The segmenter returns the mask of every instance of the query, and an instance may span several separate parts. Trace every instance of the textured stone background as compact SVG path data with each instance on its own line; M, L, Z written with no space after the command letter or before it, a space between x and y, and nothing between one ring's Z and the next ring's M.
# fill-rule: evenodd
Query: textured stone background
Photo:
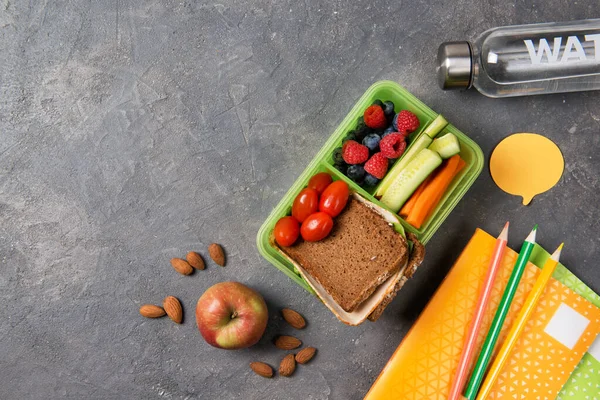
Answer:
M540 223L539 242L551 249L565 239L564 262L596 291L600 291L600 273L597 266L599 233L599 192L600 92L499 100L489 99L475 93L449 93L439 90L434 79L437 46L444 40L472 39L488 27L599 16L598 2L520 1L515 5L491 1L373 1L350 5L340 1L227 1L207 4L185 1L38 1L0 0L0 369L0 399L88 398L93 399L359 399L364 395L477 226L496 233L507 219L512 221L510 244L516 248L534 223ZM487 168L429 244L427 261L378 322L354 328L343 326L326 308L258 255L254 238L263 220L366 88L380 79L396 80L478 142L487 156L500 139L513 132L540 132L556 141L564 153L567 168L558 186L526 207L494 186ZM193 316L194 304L204 289L218 281L236 279L262 291L272 311L268 331L259 346L230 353L211 348L199 337ZM282 355L268 342L277 332L290 332L276 310L289 305L306 315L311 325L299 336L320 350L312 365L300 368L293 378L261 379L249 371L248 362L262 359L276 366ZM167 261L192 249L203 251L214 240L227 248L229 263L224 270L210 263L207 270L189 277L177 276ZM179 327L167 319L147 320L137 315L140 303L161 301L168 293L183 299L186 321Z

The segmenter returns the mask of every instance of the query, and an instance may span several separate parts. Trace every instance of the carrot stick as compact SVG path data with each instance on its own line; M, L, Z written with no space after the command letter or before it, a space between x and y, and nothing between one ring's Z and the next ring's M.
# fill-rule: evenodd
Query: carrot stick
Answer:
M443 196L448 186L454 178L466 164L457 154L447 161L437 172L428 186L421 195L417 205L413 207L406 221L419 229L424 222L435 208Z
M459 155L455 155L446 161L446 162L437 173L420 195L418 200L411 210L405 221L416 228L420 228L423 223L438 204L448 187L454 178L466 164Z
M436 193L431 204L432 204L430 208L420 223L421 226L424 222L431 214L441 200L447 189L450 184L454 178L462 169L466 164L461 158L457 156L458 161L454 173L450 176L449 176L447 181L446 181L444 186L439 188Z
M429 175L419 186L411 196L408 201L404 204L399 213L400 216L405 218L409 215L414 206L418 202L418 198L432 179L433 174Z

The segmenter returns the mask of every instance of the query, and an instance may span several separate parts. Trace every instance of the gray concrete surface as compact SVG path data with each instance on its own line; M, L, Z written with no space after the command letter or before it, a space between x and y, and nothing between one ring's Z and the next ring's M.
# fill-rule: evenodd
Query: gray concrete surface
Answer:
M534 223L540 223L539 242L550 248L565 240L564 262L584 281L600 292L600 272L598 267L600 164L600 92L499 100L489 99L475 93L445 93L436 86L434 59L441 40L471 39L487 28L511 24L599 17L598 2L520 1L516 4L488 1L372 1L352 5L339 1L226 1L219 3L180 1L38 1L0 0L0 383L0 399L359 399L364 395L477 226L496 233L505 220L512 220L510 245L517 246ZM261 258L255 246L255 234L264 219L365 89L381 78L399 82L477 141L487 155L504 136L519 131L543 133L558 143L568 164L559 185L526 207L494 186L487 168L429 244L426 262L378 322L354 328L343 326L324 306ZM203 290L222 280L239 280L263 292L272 315L265 338L254 348L233 352L215 350L203 342L196 328L192 309ZM310 325L297 336L319 349L317 358L290 378L261 379L249 371L248 362L261 359L277 366L282 354L269 343L276 333L291 332L278 315L278 309L289 305L306 315ZM204 253L212 241L224 244L230 261L225 269L210 263L206 270L186 278L173 272L168 260L193 248ZM185 309L185 324L178 326L166 319L146 320L137 315L140 304L160 301L168 293L181 298Z

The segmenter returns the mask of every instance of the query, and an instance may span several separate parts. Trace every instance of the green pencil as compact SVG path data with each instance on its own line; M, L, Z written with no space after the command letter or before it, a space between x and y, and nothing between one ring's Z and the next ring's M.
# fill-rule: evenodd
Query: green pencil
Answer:
M524 242L502 297L484 343L480 354L477 360L465 393L465 397L469 400L475 400L486 370L490 361L492 353L509 310L526 265L529 259L535 244L537 224L527 237Z

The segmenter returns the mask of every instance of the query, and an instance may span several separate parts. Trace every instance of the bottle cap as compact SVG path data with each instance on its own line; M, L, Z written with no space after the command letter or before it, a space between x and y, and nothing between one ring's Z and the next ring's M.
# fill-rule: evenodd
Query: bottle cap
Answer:
M438 83L443 90L454 89L462 89L469 88L472 83L472 53L470 43L465 41L458 42L445 42L440 45L437 58L438 64L437 68L438 78Z

